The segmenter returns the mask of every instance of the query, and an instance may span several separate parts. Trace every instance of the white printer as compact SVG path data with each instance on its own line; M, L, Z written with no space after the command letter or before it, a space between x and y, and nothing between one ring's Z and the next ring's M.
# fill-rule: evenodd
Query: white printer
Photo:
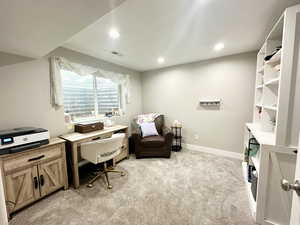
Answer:
M50 136L49 131L41 128L27 127L20 127L22 128L17 128L9 130L4 130L0 131L0 155L18 152L33 148L35 148L45 144L49 143Z

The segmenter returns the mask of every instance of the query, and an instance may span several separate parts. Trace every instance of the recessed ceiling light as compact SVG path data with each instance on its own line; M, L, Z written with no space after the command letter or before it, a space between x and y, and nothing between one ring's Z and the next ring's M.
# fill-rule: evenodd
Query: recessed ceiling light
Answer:
M224 49L225 45L224 47L224 43L219 43L215 45L214 48L215 51L219 51L223 49Z
M115 28L111 28L109 32L109 36L113 39L117 39L121 36L120 35L119 31Z
M162 57L159 57L157 60L159 64L163 64L165 61L166 60Z

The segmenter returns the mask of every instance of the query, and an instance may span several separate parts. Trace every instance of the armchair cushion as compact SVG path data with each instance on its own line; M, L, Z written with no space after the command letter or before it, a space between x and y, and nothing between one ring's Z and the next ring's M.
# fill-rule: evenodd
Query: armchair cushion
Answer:
M162 136L150 136L148 137L142 138L141 141L141 145L145 147L163 147L165 144L165 138Z
M155 123L153 122L149 122L151 123L143 123L139 126L141 126L142 134L143 137L153 136L157 136L158 135L157 128L156 130Z

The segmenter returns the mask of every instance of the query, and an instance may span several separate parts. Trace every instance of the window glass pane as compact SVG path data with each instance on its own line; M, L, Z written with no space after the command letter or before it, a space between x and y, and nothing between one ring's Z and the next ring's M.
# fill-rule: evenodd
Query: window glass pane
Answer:
M69 71L63 70L61 71L62 77L62 82L64 98L64 108L65 112L71 115L73 121L86 118L95 116L95 98L94 93L93 76L91 75L85 76L81 76L75 73Z
M101 114L105 114L106 112L110 112L114 109L119 109L120 105L120 94L119 85L107 79L97 77L96 79L97 85L97 93L98 113Z

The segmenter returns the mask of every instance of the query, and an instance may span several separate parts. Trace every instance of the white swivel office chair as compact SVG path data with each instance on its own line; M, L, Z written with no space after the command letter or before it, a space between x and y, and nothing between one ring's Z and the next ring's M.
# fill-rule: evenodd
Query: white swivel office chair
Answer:
M112 159L118 155L121 151L123 147L124 137L125 139L125 134L123 133L119 133L121 134L115 134L110 138L88 142L81 145L81 157L95 164L104 163L104 170L100 172L89 182L87 186L91 188L93 184L98 178L104 174L107 182L107 188L111 190L112 186L109 181L108 177L108 173L111 172L116 173L120 173L122 177L126 174L122 171L115 170L114 168L107 168L107 164L106 162Z

